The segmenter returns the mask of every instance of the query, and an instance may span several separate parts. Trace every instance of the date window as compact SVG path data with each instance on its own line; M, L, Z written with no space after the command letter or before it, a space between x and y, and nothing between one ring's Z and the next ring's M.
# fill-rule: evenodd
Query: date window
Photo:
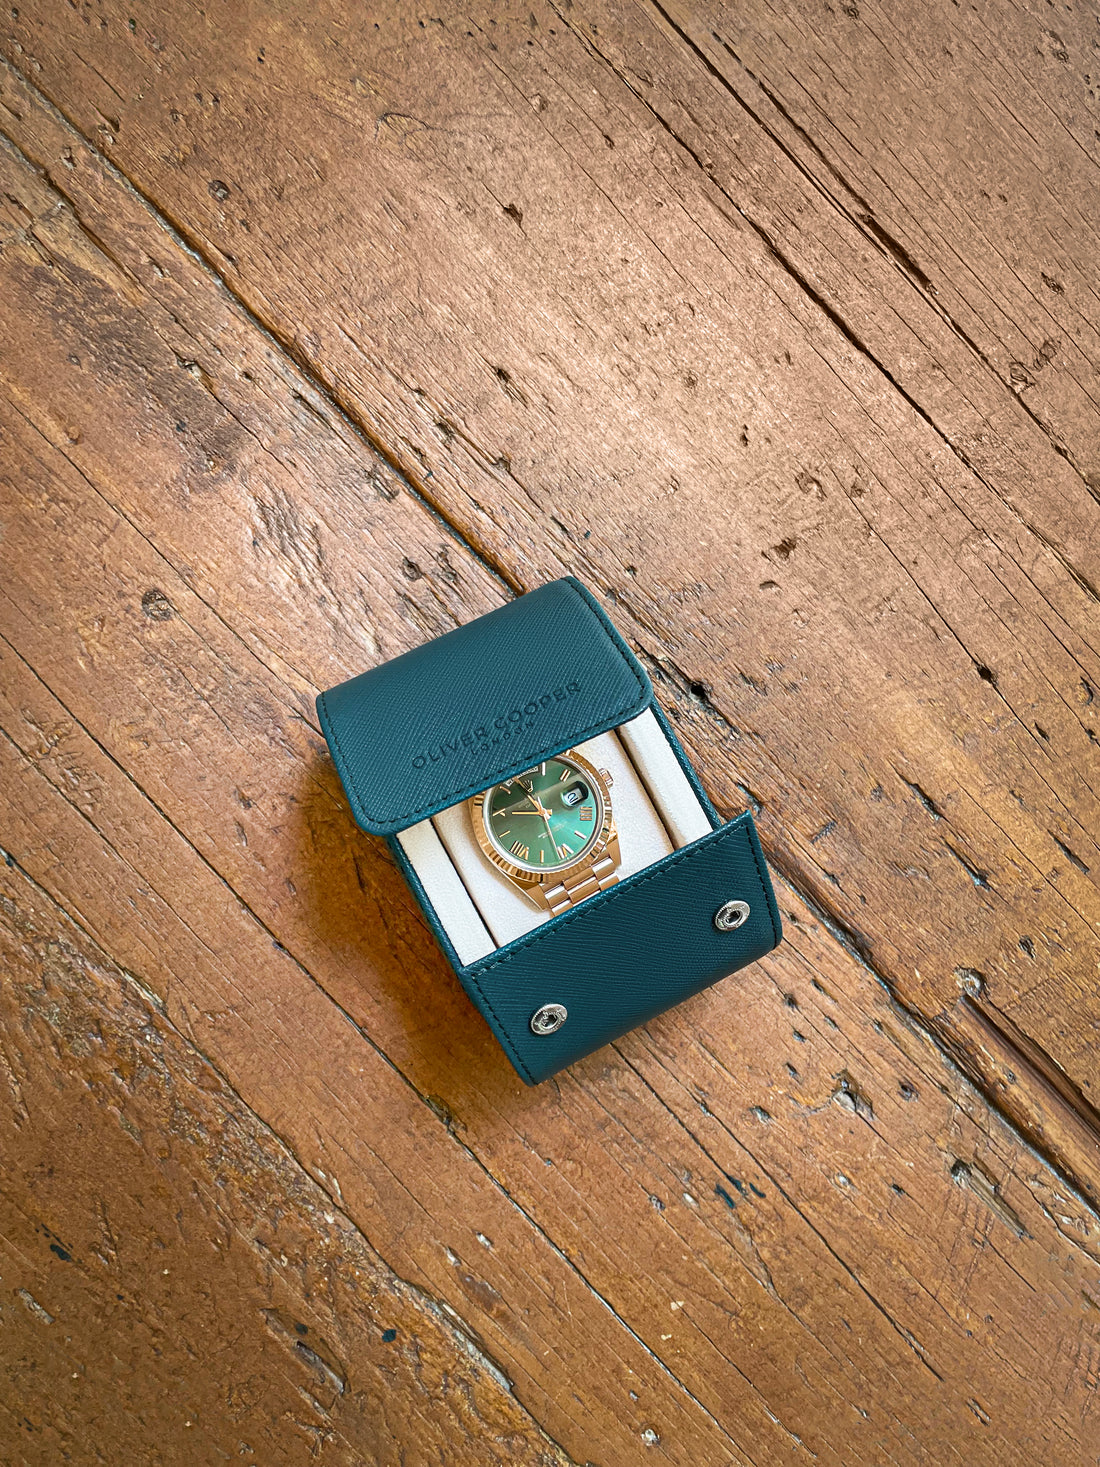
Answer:
M589 797L588 787L582 783L577 783L564 790L561 797L564 805L570 808L574 807Z

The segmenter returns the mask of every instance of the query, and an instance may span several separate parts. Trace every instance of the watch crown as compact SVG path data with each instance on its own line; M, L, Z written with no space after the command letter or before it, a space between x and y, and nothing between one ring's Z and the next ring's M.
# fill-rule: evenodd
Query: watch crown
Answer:
M600 768L599 773L609 790L614 784L614 779L610 771L605 768Z

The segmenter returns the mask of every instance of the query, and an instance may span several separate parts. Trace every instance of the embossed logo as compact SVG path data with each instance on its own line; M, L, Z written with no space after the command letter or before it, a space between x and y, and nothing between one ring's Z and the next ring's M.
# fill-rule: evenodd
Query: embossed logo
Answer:
M413 769L422 770L464 750L481 753L486 753L495 746L533 728L537 720L547 709L565 701L580 691L580 681L573 680L451 737L446 738L415 755L411 760Z

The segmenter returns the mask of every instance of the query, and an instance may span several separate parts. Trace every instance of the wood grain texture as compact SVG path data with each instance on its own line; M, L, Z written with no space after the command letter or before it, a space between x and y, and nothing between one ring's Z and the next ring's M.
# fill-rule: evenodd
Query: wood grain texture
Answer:
M1100 421L1096 249L1098 224L1096 173L1100 160L1100 113L1096 84L1096 7L1006 5L980 8L934 3L904 14L873 4L822 6L811 15L793 5L770 5L767 13L736 5L718 7L707 17L673 3L663 13L732 90L759 108L810 177L897 266L960 339L1013 395L1095 496L1100 494ZM895 346L888 368L906 372Z
M228 27L183 6L142 27L104 6L18 17L12 55L185 235L265 324L506 578L525 586L571 567L603 590L642 651L701 691L716 717L697 756L714 780L755 793L772 856L847 929L895 992L929 1020L952 1004L961 972L981 973L984 993L1088 1095L1094 1087L1096 883L1098 532L1100 508L1086 481L1012 390L916 289L890 252L834 205L652 10L494 9L486 18L381 12L374 24L349 26L340 6L298 14L243 6ZM857 285L848 322L816 282L815 262L836 250L830 279L871 280L879 331L895 334L893 353L863 343ZM666 64L708 146L702 152L642 93ZM931 340L908 383L889 369L928 328ZM775 238L768 220L777 210L802 224ZM939 422L936 393L963 405ZM972 460L971 440L994 445Z
M2 1327L9 1424L4 1461L297 1462L316 1455L334 1463L463 1461L566 1467L567 1461L516 1402L504 1377L441 1302L395 1276L333 1201L167 1018L159 1001L118 968L36 887L7 868L0 874L4 973L0 1035L6 1096L2 1117L4 1154L20 1157L2 1201Z
M1085 437L1059 442L1001 373L991 341L975 351L870 224L839 204L810 165L809 126L749 112L703 37L671 11L571 8L346 24L339 10L39 8L12 17L0 97L0 338L3 350L0 819L6 851L5 1144L3 1451L12 1462L112 1459L187 1462L250 1446L259 1460L921 1463L1094 1460L1100 1266L1094 1065L1096 504L1082 471ZM449 972L383 847L355 831L312 716L315 690L451 627L563 568L593 582L652 669L665 704L724 810L752 801L781 880L787 942L768 959L531 1093L515 1078ZM132 1394L152 1320L163 1355L147 1404ZM93 1345L99 1327L128 1368L111 1383ZM46 1178L65 1124L83 1129L56 1180ZM101 1203L130 1247L104 1250ZM239 1350L244 1397L225 1384Z

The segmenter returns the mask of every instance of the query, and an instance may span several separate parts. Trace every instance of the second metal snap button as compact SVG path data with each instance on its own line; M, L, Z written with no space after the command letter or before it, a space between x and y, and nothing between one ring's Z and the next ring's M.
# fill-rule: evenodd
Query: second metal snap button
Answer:
M564 1023L567 1017L567 1010L563 1005L554 1003L544 1005L537 1010L530 1020L530 1029L537 1035L544 1036L556 1032Z
M720 931L731 931L737 929L746 921L750 914L749 904L740 900L731 900L722 905L714 915L713 922L716 929Z

